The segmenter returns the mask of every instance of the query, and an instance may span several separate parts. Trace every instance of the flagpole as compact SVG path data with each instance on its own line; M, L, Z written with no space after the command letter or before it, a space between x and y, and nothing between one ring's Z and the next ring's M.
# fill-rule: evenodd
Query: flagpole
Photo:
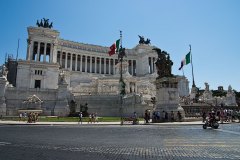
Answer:
M120 56L120 82L122 79L122 62L123 58L124 57ZM121 50L122 50L122 32L120 29L120 48L118 52Z
M193 65L192 56L191 49L191 45L189 45L190 49L191 61L192 70L192 74L193 82L192 87L196 87L194 79Z
M120 49L122 46L122 31L120 29Z
M120 125L123 125L123 96L122 92L123 86L124 81L123 83L122 72L122 63L123 59L122 50L122 32L120 29L120 49L118 51L119 57L118 55L120 62L120 81L119 79L120 87L120 114L121 118Z

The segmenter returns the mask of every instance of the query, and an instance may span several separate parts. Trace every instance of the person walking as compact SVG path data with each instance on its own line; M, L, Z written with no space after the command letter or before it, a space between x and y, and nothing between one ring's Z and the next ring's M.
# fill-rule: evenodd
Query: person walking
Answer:
M137 114L138 113L134 112L133 119L133 125L137 124L138 119Z
M88 123L91 123L92 125L92 121L93 115L91 112L89 115L89 118Z
M22 117L23 117L21 112L19 115L19 121L22 121Z
M79 120L78 124L80 124L81 123L82 125L82 120L83 116L81 111L79 114Z
M171 122L174 122L174 112L172 110L170 116L171 118Z
M149 119L148 112L146 109L144 118L146 123L149 123Z
M204 111L202 115L202 122L204 123L206 120L206 112Z
M181 123L182 120L182 116L179 110L177 113L178 118Z
M165 115L165 120L167 123L168 119L168 112L166 110Z

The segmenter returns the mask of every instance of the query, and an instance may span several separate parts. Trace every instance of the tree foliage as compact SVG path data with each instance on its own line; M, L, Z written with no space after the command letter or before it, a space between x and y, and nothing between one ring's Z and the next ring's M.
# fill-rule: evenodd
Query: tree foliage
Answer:
M212 90L212 96L215 97L222 97L226 96L227 92L225 91L216 90Z

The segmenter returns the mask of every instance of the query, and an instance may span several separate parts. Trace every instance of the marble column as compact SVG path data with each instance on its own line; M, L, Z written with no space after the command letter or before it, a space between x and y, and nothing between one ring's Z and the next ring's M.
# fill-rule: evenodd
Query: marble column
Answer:
M40 42L38 42L37 55L36 61L41 61L39 60L40 52Z
M57 63L57 43L53 43L52 42L51 47L50 58L51 56L50 61L52 63Z
M95 68L94 72L97 73L97 57L95 57Z
M52 43L50 44L50 48L49 61L51 63L53 63L53 53L54 49L53 51L54 47L54 43Z
M152 73L154 73L154 57L152 57Z
M62 51L60 51L60 65L62 68Z
M74 54L70 53L70 69L72 72L72 65L73 59L73 55Z
M116 59L113 59L113 67L112 65L113 69L113 74L115 74L115 67Z
M102 58L100 56L100 63L99 72L101 75L102 71L101 73L102 67Z
M92 73L92 57L90 55L90 72L88 73Z
M85 73L87 73L87 56L85 56Z
M65 69L67 69L67 62L68 56L67 52L65 52Z
M46 62L46 55L47 43L44 43L44 51L43 62Z
M150 65L150 75L152 72L152 59L153 58L149 57Z
M104 58L104 74L106 74L106 58Z
M79 55L75 54L75 71L77 71L77 62L78 56Z
M33 54L33 52L31 52L32 45L32 41L29 39L27 39L28 48L26 49L28 49L27 52L27 60L31 60L31 54Z
M133 67L134 69L133 69L133 75L136 73L136 65L138 65L136 64L136 60L133 60ZM135 63L134 62L135 62ZM135 65L134 65L135 64Z
M29 49L30 51L30 60L33 60L33 56L34 52L33 54L34 50L34 42L32 41L30 41L31 44Z
M80 72L82 72L82 55L80 55Z
M132 75L134 75L134 71L133 60L131 60L131 71Z
M155 71L155 67L154 63L155 61L155 57L153 57L153 74Z

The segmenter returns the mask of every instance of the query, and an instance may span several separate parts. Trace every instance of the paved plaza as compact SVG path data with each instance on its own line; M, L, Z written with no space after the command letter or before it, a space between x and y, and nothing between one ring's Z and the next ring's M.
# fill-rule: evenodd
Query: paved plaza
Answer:
M236 160L240 159L240 127L239 123L234 123L220 125L220 129L215 130L210 128L204 130L201 125L166 124L150 125L89 125L21 125L0 125L0 159L13 160L42 160L46 159L57 160L140 160L146 159L157 160L161 159L176 160L204 159L209 160L215 159L220 160L232 159Z

